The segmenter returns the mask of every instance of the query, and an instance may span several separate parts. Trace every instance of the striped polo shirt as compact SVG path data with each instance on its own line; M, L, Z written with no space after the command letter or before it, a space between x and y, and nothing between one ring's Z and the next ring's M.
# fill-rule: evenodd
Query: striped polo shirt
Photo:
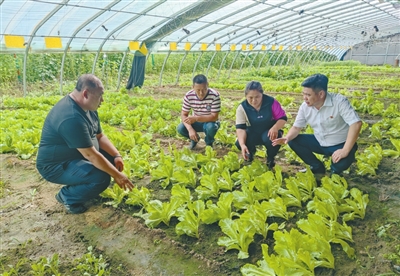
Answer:
M192 90L186 93L183 100L182 111L189 112L192 108L193 114L195 116L210 115L212 113L216 113L220 112L221 108L221 102L219 93L213 89L209 88L207 94L203 100L200 100L197 96L196 91Z

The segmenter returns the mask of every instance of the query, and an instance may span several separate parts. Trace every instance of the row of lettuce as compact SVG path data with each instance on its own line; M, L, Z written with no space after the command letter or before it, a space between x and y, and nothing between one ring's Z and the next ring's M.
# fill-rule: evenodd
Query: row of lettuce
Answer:
M99 113L106 133L120 151L128 153L137 161L142 161L131 165L134 170L127 173L133 177L141 177L151 171L151 167L158 158L147 149L135 146L145 141L149 144L154 134L169 137L177 137L176 128L180 121L181 100L162 99L157 101L149 97L145 98L141 97L137 98L120 93L108 93ZM371 120L364 120L362 131L368 133L371 141L376 141L363 151L359 151L357 155L357 173L361 175L374 175L383 156L398 158L400 149L399 141L400 137L400 116L399 106L395 101L388 102L386 91L383 96L376 95L371 91L367 91L363 97L351 97L351 103L358 112L376 116ZM4 96L1 122L2 134L0 138L0 153L14 153L23 159L28 159L36 154L40 138L41 128L45 117L52 106L59 100L60 96L17 98ZM216 136L217 143L230 147L234 150L235 134L234 124L235 110L240 101L233 101L222 99L223 105L221 115L221 127ZM297 108L295 97L280 94L275 97L285 109L290 110ZM288 162L300 161L287 145L283 149ZM261 158L264 154L261 148L257 153ZM287 130L293 118L289 118L289 122L286 126ZM309 133L313 131L308 128L304 131ZM391 141L391 143L382 143L382 141ZM329 163L325 163L328 168Z
M180 120L181 100L155 100L151 98L136 98L120 93L108 93L99 113L103 122L104 131L124 156L126 174L132 178L142 178L147 175L163 189L169 192L168 200L154 198L155 194L145 187L136 187L130 192L123 191L116 185L104 191L103 196L111 199L109 203L117 208L121 203L134 206L138 211L134 215L141 217L149 227L156 227L161 223L168 225L174 216L179 222L175 226L176 234L201 238L201 225L218 224L224 236L218 239L218 244L228 250L238 250L238 259L248 259L250 246L259 235L265 241L269 232L273 232L274 246L272 254L268 244L262 244L263 258L255 264L244 264L241 269L243 275L292 275L296 274L313 275L316 267L335 268L331 245L338 243L351 259L355 257L354 249L348 244L353 242L351 228L346 222L364 218L369 197L356 188L348 189L346 181L338 176L322 178L322 187L317 187L313 175L309 172L292 176L284 179L279 166L272 172L258 159L249 166L244 166L235 149L234 114L238 102L223 100L222 125L217 137L217 143L231 149L224 157L218 158L214 150L207 147L205 153L194 153L186 149L178 149L173 145L166 146L152 137L176 137L176 127ZM363 135L375 143L361 149L357 155L357 174L374 176L383 157L399 158L400 154L400 123L399 108L396 103L385 102L386 97L369 93L363 98L351 97L352 103L359 112L379 116L380 120L363 122ZM1 124L2 132L0 144L1 153L14 153L23 159L29 159L36 154L43 121L50 108L58 101L60 97L41 97L19 98L4 97ZM296 108L298 104L293 96L276 95L286 110ZM288 163L299 161L297 156L285 146L283 150ZM288 227L286 221L295 220L296 227ZM256 154L262 158L265 152L260 148ZM329 169L329 159L324 163ZM304 209L307 216L301 214Z

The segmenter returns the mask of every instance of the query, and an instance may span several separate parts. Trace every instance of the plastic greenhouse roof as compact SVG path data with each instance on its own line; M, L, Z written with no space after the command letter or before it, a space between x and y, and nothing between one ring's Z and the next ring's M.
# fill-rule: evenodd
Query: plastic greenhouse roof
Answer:
M318 0L314 1L292 0L219 0L209 1L187 0L150 0L146 1L108 0L0 0L1 25L0 53L37 52L121 52L138 50L138 45L146 45L148 52L183 51L205 51L252 50L256 51L274 49L321 49L338 55L352 46L361 42L386 37L400 32L400 0Z

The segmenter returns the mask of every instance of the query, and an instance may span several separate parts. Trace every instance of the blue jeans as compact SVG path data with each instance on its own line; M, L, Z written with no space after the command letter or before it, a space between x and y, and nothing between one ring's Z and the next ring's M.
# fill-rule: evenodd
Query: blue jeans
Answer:
M205 141L206 145L212 146L215 140L214 138L220 126L220 122L218 121L216 122L196 122L192 124L193 129L197 132L204 132L205 134ZM189 139L190 139L188 130L187 129L183 123L180 123L177 128L177 132L181 135Z
M274 146L272 146L272 141L269 139L268 134L269 129L260 134L261 133L256 133L246 130L247 137L246 138L246 143L245 143L251 155L254 156L256 152L256 146L259 145L263 145L266 147L267 159L269 161L273 161L279 150L281 146L280 145ZM241 149L240 145L237 139L235 144L240 151ZM278 134L278 138L282 137L283 131L279 130Z
M322 154L326 156L331 156L337 149L343 149L344 143L332 146L326 147L322 147L317 140L313 134L299 134L297 137L288 143L289 145L300 158L307 164L313 168L317 170L324 167L324 164L312 153ZM345 170L349 168L351 164L355 161L355 153L358 147L356 142L347 157L342 159L336 163L331 162L331 172L341 173Z
M62 163L51 168L46 168L45 174L40 168L39 171L46 180L53 183L65 185L61 189L59 193L65 204L82 204L96 197L109 186L111 178L108 174L103 171L98 169L90 162L84 159L79 159ZM107 154L102 152L109 161L113 164L113 158Z

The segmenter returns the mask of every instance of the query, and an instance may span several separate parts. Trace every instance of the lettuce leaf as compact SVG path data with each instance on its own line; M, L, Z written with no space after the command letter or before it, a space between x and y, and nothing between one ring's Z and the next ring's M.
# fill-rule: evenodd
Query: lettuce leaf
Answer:
M254 227L250 224L248 220L243 220L239 219L233 220L227 218L219 221L219 225L223 233L227 235L226 237L220 237L217 243L221 246L225 246L227 250L235 249L239 250L238 257L240 259L244 259L249 257L248 250L249 245L253 242L254 238L255 231Z
M200 218L205 208L204 202L201 200L198 200L187 205L188 209L181 210L179 213L178 220L180 221L176 226L175 231L179 236L183 234L193 237L199 238L199 233L198 229L200 224L201 219Z

